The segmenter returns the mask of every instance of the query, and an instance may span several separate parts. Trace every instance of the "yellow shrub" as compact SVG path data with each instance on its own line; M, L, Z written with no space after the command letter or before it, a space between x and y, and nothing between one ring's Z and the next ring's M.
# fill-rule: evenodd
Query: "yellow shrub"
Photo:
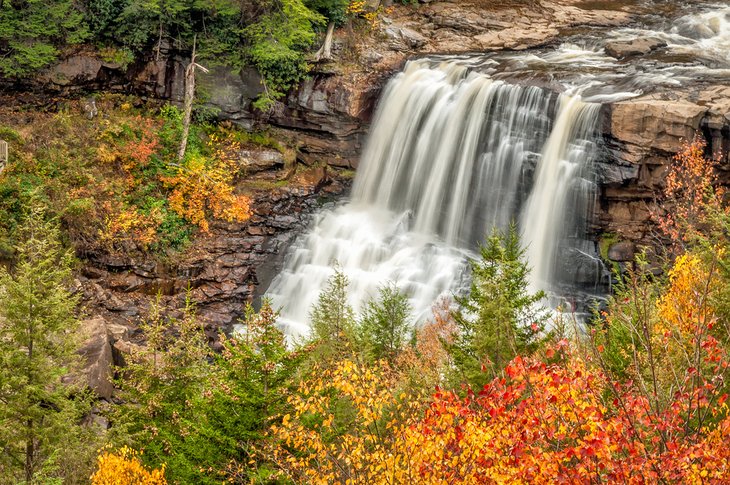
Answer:
M163 465L160 469L148 470L143 466L138 457L139 453L132 449L125 446L114 452L106 451L102 451L97 458L97 464L98 468L91 478L92 485L167 485L164 475L165 466Z

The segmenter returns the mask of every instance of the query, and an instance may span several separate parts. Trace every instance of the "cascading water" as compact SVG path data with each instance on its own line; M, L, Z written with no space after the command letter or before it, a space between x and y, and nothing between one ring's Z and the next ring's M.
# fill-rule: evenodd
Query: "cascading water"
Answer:
M559 247L570 246L570 240L581 241L581 229L592 197L591 162L595 150L597 106L582 102L578 97L560 96L536 87L521 87L494 80L462 63L425 60L413 61L389 83L381 100L348 204L319 214L311 230L292 247L283 268L266 293L282 311L280 323L290 335L307 334L307 315L337 263L351 281L350 302L357 309L376 294L379 286L391 281L408 294L418 320L425 319L438 296L463 289L468 282L468 258L494 226L503 228L512 220L519 221L531 264L536 267L532 287L549 290L555 281L555 263Z
M594 140L600 105L583 103L579 98L562 95L560 99L556 122L544 147L531 192L521 217L522 242L527 245L527 258L532 267L531 290L549 290L555 279L556 256L560 246L580 250L577 244L585 230L584 222L587 214L591 211L591 204L594 194L594 185L587 179L590 175L590 162L593 158L595 147ZM565 238L574 238L574 244L568 244Z

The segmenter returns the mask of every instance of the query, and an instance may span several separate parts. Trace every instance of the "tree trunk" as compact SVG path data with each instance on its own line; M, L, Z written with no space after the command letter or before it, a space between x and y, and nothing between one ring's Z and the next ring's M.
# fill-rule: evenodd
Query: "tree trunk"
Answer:
M28 434L26 439L25 462L25 480L27 484L31 484L33 480L34 469L35 442L33 419L28 419L26 423L26 427Z
M327 31L324 42L320 49L316 53L314 58L316 62L324 61L333 59L331 50L333 41L334 29L335 25L333 21L330 21L328 25Z
M194 39L193 47L190 64L186 67L185 78L184 103L183 116L183 127L180 145L178 153L178 163L182 163L185 155L188 138L191 119L195 88L196 45L196 39Z

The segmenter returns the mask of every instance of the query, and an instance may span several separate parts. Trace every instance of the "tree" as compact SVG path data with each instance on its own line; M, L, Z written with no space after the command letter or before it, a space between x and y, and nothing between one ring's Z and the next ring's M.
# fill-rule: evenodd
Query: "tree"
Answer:
M355 340L356 322L352 307L348 304L347 293L349 282L347 277L339 268L335 268L333 276L328 280L326 288L319 296L317 302L310 312L311 333L310 340L317 345L317 352L319 356L327 359L343 355L354 350L352 346Z
M23 1L11 0L0 3L0 75L15 78L21 77L47 66L56 59L58 52L57 45L80 43L88 37L89 33L83 21L83 14L77 9L73 0L29 0Z
M393 364L397 356L407 342L408 336L413 325L409 320L411 309L408 297L397 288L393 282L379 288L378 298L368 302L362 314L359 329L360 338L364 350L372 360L384 359Z
M69 467L72 463L61 463L60 455L67 451L66 459L70 462L75 459L71 452L83 443L84 430L78 423L90 407L85 392L74 384L64 384L63 379L73 371L77 363L75 333L78 323L74 313L79 298L66 288L71 276L71 255L59 242L59 231L55 221L46 221L43 209L32 208L19 230L16 265L10 272L0 266L0 404L0 472L6 479L30 483L42 476L49 478L64 475L63 466Z
M480 249L481 260L471 261L472 283L468 296L455 299L460 306L454 314L457 330L454 340L448 347L456 368L456 379L479 388L500 370L515 356L535 349L545 318L542 308L536 306L544 297L543 291L532 295L527 291L529 270L524 258L524 250L521 246L516 226L512 224L506 233L495 230Z
M332 54L331 50L335 26L344 22L346 18L350 0L306 0L307 7L321 14L328 19L328 23L324 41L320 49L315 53L314 58L316 62L327 60L332 60Z
M211 452L207 452L202 463L215 464L218 472L238 483L266 480L271 472L270 457L257 453L264 447L265 435L272 421L276 422L277 418L289 410L287 399L291 394L291 381L306 353L288 350L282 332L275 327L278 315L272 308L268 300L264 300L258 313L251 305L247 305L241 331L229 337L222 336L223 351L215 359L215 373L200 403L198 415L203 417L201 439L207 449L214 448Z
M200 418L190 411L195 402L199 400L211 376L210 351L202 324L196 317L192 303L188 300L182 317L178 319L166 318L159 303L153 305L149 315L140 325L147 340L145 347L132 356L132 361L124 370L124 374L120 381L120 395L125 403L116 410L114 433L114 441L131 446L144 452L141 458L146 464L157 467L165 463L169 464L166 473L171 481L185 483L198 483L200 463L197 447L198 439L197 428Z
M210 72L206 68L196 63L196 53L197 35L193 40L193 45L190 62L185 71L185 81L184 104L182 126L182 133L178 155L178 164L183 162L185 156L188 140L192 115L192 111L195 94L195 71L197 67L205 73Z

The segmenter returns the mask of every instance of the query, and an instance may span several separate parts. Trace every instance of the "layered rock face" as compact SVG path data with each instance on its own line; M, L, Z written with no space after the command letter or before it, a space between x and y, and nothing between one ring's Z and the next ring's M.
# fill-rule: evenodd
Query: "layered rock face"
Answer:
M724 183L730 183L730 179L726 171L730 160L728 153L730 149L730 86L700 86L691 90L649 95L608 105L605 113L604 134L611 155L608 166L602 175L601 209L599 213L599 226L602 231L613 233L633 242L650 242L652 228L651 213L656 197L662 188L665 175L672 157L681 150L683 142L693 140L696 134L702 135L707 141L711 156L720 158Z
M244 314L245 304L253 300L258 284L266 286L277 270L278 257L306 225L312 212L325 201L340 194L345 190L348 183L332 179L325 167L315 167L296 174L282 187L261 188L254 193L251 206L253 213L250 219L244 223L213 222L211 226L211 235L200 235L186 251L172 262L164 264L150 257L139 254L111 254L100 251L88 251L79 255L87 262L76 282L88 306L111 322L121 323L134 321L145 316L154 298L159 295L163 306L171 310L174 317L183 306L188 296L195 304L197 313L205 323L212 342L221 329L228 329ZM269 181L262 179L258 183L266 185Z

